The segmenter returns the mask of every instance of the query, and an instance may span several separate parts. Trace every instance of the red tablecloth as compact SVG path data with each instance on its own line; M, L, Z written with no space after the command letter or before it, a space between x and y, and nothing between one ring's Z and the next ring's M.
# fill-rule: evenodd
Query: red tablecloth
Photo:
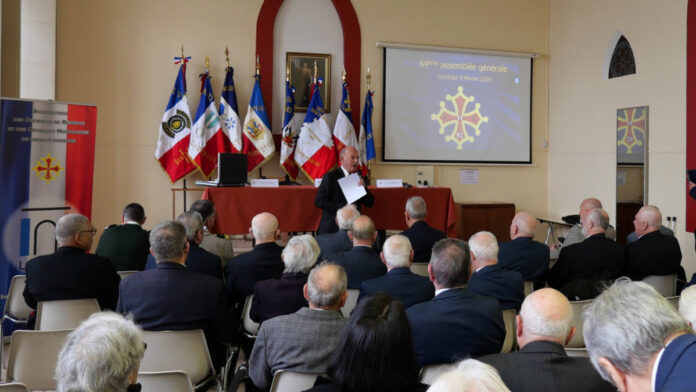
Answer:
M216 225L210 230L217 233L234 234L248 233L252 217L264 211L274 214L279 220L280 230L284 232L307 231L316 231L322 211L314 205L317 189L312 186L282 186L275 188L229 187L207 188L202 198L214 201L217 212ZM425 199L428 211L427 220L428 224L445 232L451 237L455 237L455 205L450 188L383 188L369 187L370 191L375 197L375 203L372 208L362 207L362 213L371 217L374 221L378 229L405 230L404 210L406 199L417 194Z

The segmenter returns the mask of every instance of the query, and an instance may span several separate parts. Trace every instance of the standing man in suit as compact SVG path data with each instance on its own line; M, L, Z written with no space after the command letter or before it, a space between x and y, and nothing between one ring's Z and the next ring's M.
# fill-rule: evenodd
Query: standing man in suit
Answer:
M200 247L220 257L222 268L224 269L228 261L234 257L234 253L232 240L220 237L210 232L208 229L214 225L217 214L213 202L209 200L197 200L190 206L189 211L196 212L200 214L203 221L203 238L200 243Z
M189 251L186 259L185 264L189 271L208 275L221 280L223 279L222 267L218 257L199 246L203 237L203 224L200 215L196 212L184 212L177 217L177 221L183 224L186 230L187 239L189 244ZM157 264L153 255L149 255L146 269L152 269L156 268Z
M203 329L213 363L218 368L225 363L226 349L223 343L231 341L238 326L238 322L229 310L229 305L222 281L206 275L190 272L184 264L190 247L186 237L186 229L179 221L164 221L154 227L150 234L151 250L157 262L157 268L129 276L121 282L117 311L124 314L132 314L134 321L144 329L154 331Z
M657 206L645 205L636 213L633 223L638 240L626 245L626 264L623 274L634 280L641 280L647 276L654 275L665 275L683 273L682 279L685 280L685 275L681 266L682 255L678 241L674 236L665 235L661 233L662 216Z
M549 269L550 253L549 247L544 244L533 240L537 226L538 221L530 214L526 212L518 212L513 219L510 228L510 233L511 241L499 243L498 265L502 268L507 270L519 272L521 274L524 281L533 281L535 289L543 288L545 284L545 279Z
M615 390L611 384L601 378L587 358L568 357L563 347L573 338L577 328L572 325L573 310L568 300L562 293L550 288L545 288L536 291L526 297L522 305L520 314L516 316L516 337L521 350L513 353L488 355L478 359L495 367L509 389L515 391L611 392Z
M599 293L603 281L617 278L620 274L624 267L624 250L623 246L606 237L606 231L609 225L609 217L605 210L593 209L586 213L582 222L584 234L586 238L583 242L562 248L558 261L550 271L548 281L549 285L565 294L570 300L581 299L592 299Z
M334 255L329 255L326 259L342 266L346 271L348 278L348 289L360 289L363 281L382 276L386 273L386 269L381 260L379 255L372 247L377 236L377 233L373 222L368 216L362 215L355 219L348 234L353 244L353 248L346 252Z
M430 259L431 250L433 245L438 241L446 237L445 233L439 230L429 227L426 221L427 212L425 200L419 196L412 196L407 201L404 214L406 223L409 229L401 233L409 239L414 252L414 258L413 262L420 262L427 263Z
M353 246L352 242L348 235L348 232L351 228L353 222L360 214L355 205L349 204L337 210L336 219L339 228L338 232L321 234L316 237L316 240L321 250L320 259L327 255L331 255L341 253L350 250Z
M26 266L26 283L23 295L29 308L36 309L38 301L66 300L74 299L97 298L101 309L115 309L118 297L118 290L120 278L110 261L103 257L86 253L91 249L96 230L85 215L78 214L68 214L61 217L56 224L55 235L59 248L52 254L39 256L29 261ZM33 326L33 316L28 323Z
M482 231L471 236L468 243L471 255L471 276L467 287L470 292L496 298L500 301L501 310L510 309L519 310L524 299L524 283L520 273L503 269L498 264L498 246L496 238L491 232Z
M693 368L696 361L696 337L687 322L665 298L644 282L633 282L625 278L618 280L594 300L584 312L584 338L592 364L605 380L611 381L619 391L650 391L661 392L692 391L696 382L696 373Z
M347 320L343 317L341 310L347 298L347 278L344 270L339 266L328 263L324 263L311 271L307 282L302 289L310 307L304 307L293 313L276 317L266 321L261 326L249 360L249 375L255 386L262 390L268 390L275 372L282 369L303 373L325 373L327 364L340 338L341 332Z
M500 352L505 336L505 329L499 302L494 298L471 293L465 287L470 273L470 254L468 244L461 240L448 238L439 241L434 245L428 269L429 276L435 287L435 296L431 301L417 304L407 309L407 314L412 330L417 360L420 366L431 364L450 363L468 356L477 357L482 355Z
M380 256L388 271L385 276L364 281L361 287L358 301L367 296L380 292L386 293L403 303L405 309L417 303L429 301L434 297L434 287L428 278L411 273L410 266L413 259L414 252L407 237L400 235L393 235L386 240Z
M231 303L241 312L240 306L245 300L247 296L253 293L256 282L268 279L277 279L283 274L284 266L281 256L282 248L275 242L279 234L277 217L267 212L263 212L255 216L252 220L249 232L254 238L256 245L252 251L237 256L228 262L226 274L226 284Z
M359 166L359 154L355 147L347 146L341 150L340 157L340 167L329 172L324 175L318 190L315 201L315 205L323 210L317 234L332 233L339 230L335 220L337 210L346 205L347 201L338 183L338 180L351 174L358 172ZM367 194L353 203L359 211L362 204L371 207L374 203L374 196L370 193L369 189L365 187ZM364 186L364 181L361 177L359 185Z
M150 246L148 236L148 232L141 227L146 221L145 211L141 205L137 203L131 203L124 207L122 214L122 225L112 225L105 230L100 239L96 250L96 254L110 259L117 271L131 271L135 270L140 271L144 269Z

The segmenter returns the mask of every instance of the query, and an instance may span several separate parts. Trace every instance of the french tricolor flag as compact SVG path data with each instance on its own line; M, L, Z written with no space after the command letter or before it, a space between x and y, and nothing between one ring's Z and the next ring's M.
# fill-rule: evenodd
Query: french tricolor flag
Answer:
M312 180L320 178L327 172L336 166L337 160L334 147L331 130L326 120L320 93L320 83L316 83L307 112L301 128L295 151L295 160L305 175Z

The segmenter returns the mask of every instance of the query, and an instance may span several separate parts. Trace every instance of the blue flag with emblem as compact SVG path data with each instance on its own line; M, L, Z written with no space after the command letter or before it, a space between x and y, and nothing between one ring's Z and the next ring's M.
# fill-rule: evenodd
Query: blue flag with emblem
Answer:
M362 115L360 134L359 141L361 158L362 162L368 163L376 158L372 128L372 115L373 109L372 98L371 98L374 93L368 90L366 96L364 109Z

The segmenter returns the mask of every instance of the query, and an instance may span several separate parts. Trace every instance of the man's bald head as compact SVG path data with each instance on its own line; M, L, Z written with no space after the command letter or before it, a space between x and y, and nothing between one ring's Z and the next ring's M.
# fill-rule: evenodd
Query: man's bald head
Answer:
M510 229L510 235L512 240L518 237L534 237L535 232L537 227L537 221L535 217L530 214L526 212L518 212L514 217L512 221Z
M518 341L521 347L530 342L542 340L555 342L564 345L569 341L572 336L571 332L574 333L574 328L572 324L573 316L573 311L569 301L563 294L554 289L549 288L545 288L533 292L524 299L518 318Z
M586 199L585 199L581 202L579 214L581 218L582 219L586 213L587 212L593 209L603 209L602 204L600 200L596 198L588 198Z
M359 166L360 160L358 150L351 146L345 146L341 151L339 157L341 167L345 168L349 173L353 173L357 171Z
M363 245L372 246L376 237L376 231L375 226L371 218L365 215L361 215L353 221L349 234L352 240L354 245Z
M305 295L309 303L311 308L333 308L340 309L343 304L347 290L347 276L344 268L338 265L325 262L315 268L310 272L307 283L305 286Z
M264 213L257 214L252 220L250 231L256 241L256 244L275 241L278 230L278 222L275 216L267 212L262 212Z
M662 216L659 208L653 205L644 205L635 216L634 222L634 227L637 235L641 236L660 229L662 222Z

